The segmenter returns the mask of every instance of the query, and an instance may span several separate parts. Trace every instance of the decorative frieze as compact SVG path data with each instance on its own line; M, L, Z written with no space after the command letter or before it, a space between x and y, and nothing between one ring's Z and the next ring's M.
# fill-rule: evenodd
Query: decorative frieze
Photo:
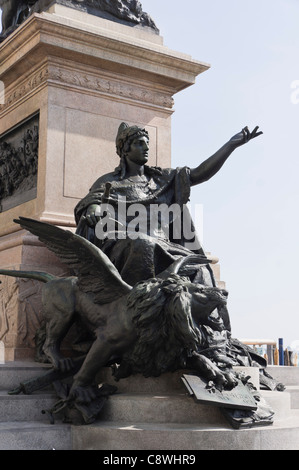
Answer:
M38 90L40 86L46 83L49 75L48 67L44 67L37 71L36 71L20 83L14 84L7 87L5 94L5 103L0 105L0 113L21 99L28 96L29 94Z
M89 73L75 68L59 66L51 64L34 73L25 81L20 84L14 86L14 88L6 92L5 104L0 105L0 112L31 93L38 90L44 84L60 85L72 87L80 88L80 91L92 91L100 93L107 96L127 99L150 105L157 107L172 109L174 104L174 100L170 92L168 93L161 91L151 89L145 85L139 85L127 82L123 79L112 78L93 73Z
M108 95L112 95L116 97L121 97L165 108L173 108L174 101L170 93L169 94L151 89L145 86L139 85L127 82L122 78L118 79L114 79L110 77L101 76L98 74L85 72L77 69L65 68L61 66L50 66L48 72L48 77L50 81L58 83L82 88L88 90L96 91Z

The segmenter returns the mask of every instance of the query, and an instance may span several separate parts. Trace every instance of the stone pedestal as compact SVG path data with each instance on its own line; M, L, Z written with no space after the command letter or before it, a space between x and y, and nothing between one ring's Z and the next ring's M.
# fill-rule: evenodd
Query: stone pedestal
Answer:
M31 153L37 160L37 176L33 192L26 196L20 190L10 206L3 202L0 217L0 268L31 269L62 274L66 268L34 238L18 228L12 219L22 216L32 217L64 227L75 228L73 210L78 201L85 195L97 177L115 168L119 161L115 151L115 138L118 127L122 121L145 126L150 136L150 164L169 168L171 157L171 118L173 111L173 95L194 83L196 76L208 69L208 65L194 60L189 56L170 50L163 45L163 38L153 32L127 26L56 4L46 12L34 14L0 45L0 79L5 85L5 103L0 106L0 142L13 146L13 133L16 128L23 137L21 146L30 145ZM13 360L33 355L34 333L41 320L40 303L40 284L33 281L1 277L0 326L0 340L4 341L7 360ZM28 144L25 133L27 124L33 115L39 124L33 130L39 134L33 136ZM37 148L34 154L34 142Z

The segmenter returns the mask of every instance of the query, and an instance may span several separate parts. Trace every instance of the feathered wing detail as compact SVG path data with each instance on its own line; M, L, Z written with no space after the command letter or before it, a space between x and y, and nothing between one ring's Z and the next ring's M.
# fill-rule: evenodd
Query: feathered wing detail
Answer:
M46 245L48 249L55 253L61 261L73 269L78 277L78 286L81 291L89 294L93 294L94 303L103 304L111 302L127 294L131 291L132 287L124 282L116 268L102 251L94 245L82 237L69 231L47 223L24 217L21 217L13 221L22 227L38 237L40 241Z

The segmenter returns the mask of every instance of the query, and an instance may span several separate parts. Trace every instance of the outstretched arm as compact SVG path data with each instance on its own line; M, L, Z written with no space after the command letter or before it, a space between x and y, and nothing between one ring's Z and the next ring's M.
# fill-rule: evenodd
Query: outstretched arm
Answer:
M252 139L262 134L262 131L258 132L259 127L257 126L251 133L247 126L239 133L234 136L222 147L213 155L198 166L197 168L191 169L190 178L191 176L191 184L196 185L204 182L208 180L214 176L221 168L225 162L234 150L238 147L248 142Z

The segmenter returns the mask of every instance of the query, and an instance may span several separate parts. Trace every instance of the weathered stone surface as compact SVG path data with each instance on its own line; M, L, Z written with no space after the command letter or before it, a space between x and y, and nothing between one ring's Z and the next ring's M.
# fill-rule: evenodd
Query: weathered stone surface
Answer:
M54 4L65 6L83 12L98 16L127 25L144 27L151 30L155 33L159 32L154 22L148 14L143 12L141 3L137 0L54 0L0 0L0 7L2 10L2 32L0 36L0 42L10 35L12 32L34 13L40 13L47 10Z

